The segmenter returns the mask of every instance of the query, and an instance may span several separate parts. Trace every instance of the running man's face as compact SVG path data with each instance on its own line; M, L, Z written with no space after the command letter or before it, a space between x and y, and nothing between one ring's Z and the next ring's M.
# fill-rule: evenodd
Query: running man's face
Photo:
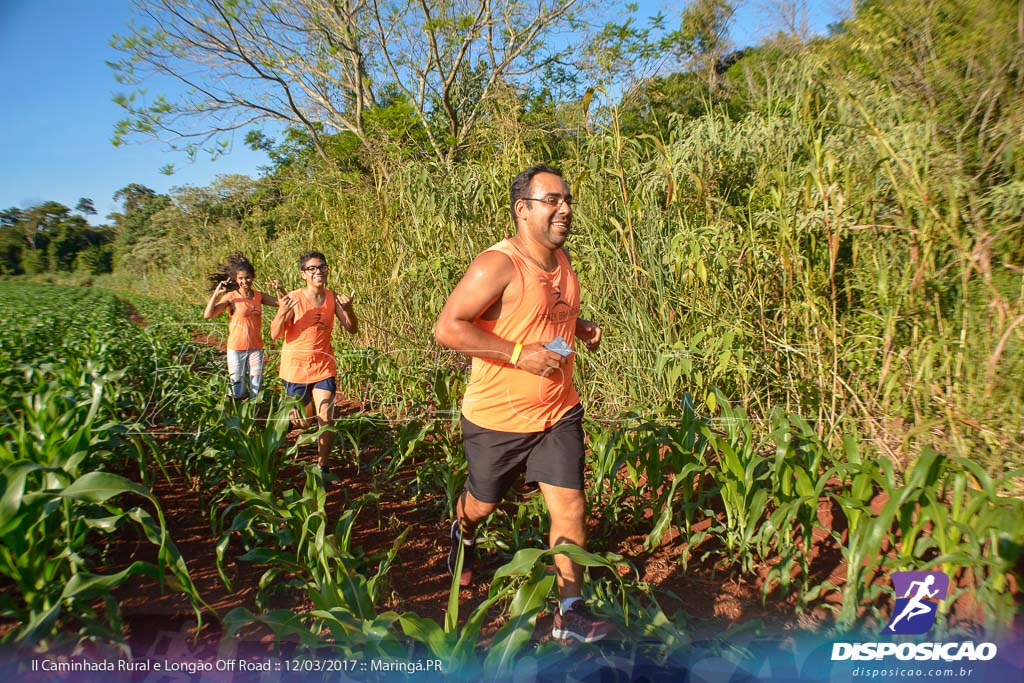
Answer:
M326 282L329 269L325 261L317 257L309 258L302 266L301 269L302 278L308 283L320 287L324 286Z
M529 199L522 203L526 205L522 210L523 224L530 237L553 250L563 246L571 230L573 217L571 193L563 178L550 173L539 173L531 180Z

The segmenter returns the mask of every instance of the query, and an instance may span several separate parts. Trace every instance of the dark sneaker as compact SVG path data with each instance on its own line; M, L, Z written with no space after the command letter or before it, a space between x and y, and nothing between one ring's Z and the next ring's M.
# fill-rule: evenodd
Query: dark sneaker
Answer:
M455 519L452 524L450 533L451 545L447 563L447 567L450 574L454 574L457 565L459 548L464 547L463 565L459 580L460 586L465 587L471 585L476 556L476 548L475 541L469 545L465 545L462 541L459 525L459 520Z
M324 483L334 482L338 481L338 477L332 473L329 467L325 465L318 465L318 468L321 474Z
M574 603L568 611L563 614L557 607L555 611L552 637L563 640L574 639L584 643L591 643L599 641L607 636L612 630L611 624L594 616L584 602L581 600Z

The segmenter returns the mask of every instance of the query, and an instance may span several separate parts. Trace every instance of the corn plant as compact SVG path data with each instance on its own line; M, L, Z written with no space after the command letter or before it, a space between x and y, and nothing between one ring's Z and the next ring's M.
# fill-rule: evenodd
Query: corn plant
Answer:
M856 440L848 437L845 442L846 450L846 462L836 466L836 473L841 482L839 490L831 493L846 518L847 534L846 543L834 532L834 536L840 545L848 567L842 589L842 603L837 620L840 629L849 629L855 623L861 605L872 602L879 596L882 589L872 581L874 571L881 571L886 562L882 559L882 568L869 563L879 557L882 545L889 536L894 510L883 517L873 515L870 507L877 490L883 490L885 482L893 482L893 470L890 462L886 459L874 460L862 459ZM825 588L832 587L826 581Z
M725 523L713 524L709 532L721 538L724 548L725 561L730 564L736 563L745 574L751 572L757 557L757 552L767 528L761 524L769 500L768 475L768 460L759 453L759 445L754 437L752 425L742 408L732 406L719 398L720 420L725 434L721 434L702 424L698 429L717 457L717 462L708 470L716 483L724 510Z
M924 482L925 491L909 524L902 525L898 546L901 559L912 566L925 566L938 568L952 578L966 574L972 579L967 588L951 587L951 595L937 606L941 628L952 607L962 595L972 592L985 609L986 624L996 630L1004 629L1012 622L1013 607L1010 603L1007 578L1023 552L1024 532L1013 517L1023 509L1020 500L999 495L1021 472L1011 471L998 480L990 476L976 462L961 458L949 460L936 456L923 458L913 469L942 467L935 478Z
M236 413L224 416L222 427L216 431L214 438L221 451L214 457L234 462L234 466L229 466L234 481L258 491L274 492L280 485L280 471L286 455L286 435L290 427L288 413L299 405L298 401L289 401L277 408L272 407L261 429L257 412L257 405L253 400L240 404Z
M333 428L336 434L335 441L339 450L345 445L351 448L351 463L357 473L361 473L364 465L369 464L371 470L380 462L381 456L375 453L374 458L368 462L364 462L363 453L368 447L373 452L382 450L387 422L376 415L361 413L356 415L351 415L336 419Z
M692 533L693 523L708 513L707 506L715 491L703 488L698 481L705 470L704 455L707 443L699 431L700 420L695 415L690 397L684 394L679 408L668 406L659 409L655 415L645 419L633 413L615 430L607 429L592 420L586 423L589 439L592 479L587 500L600 501L602 520L609 525L636 524L648 507L653 511L652 526L644 542L644 548L649 551L658 546L667 532L677 523L688 538L688 549L703 541L703 534ZM684 565L688 559L685 554L681 559ZM620 517L625 511L630 519Z
M79 475L60 467L48 467L21 458L8 464L0 474L4 492L0 507L0 572L15 585L15 595L4 598L3 613L18 620L23 625L5 635L4 642L46 645L61 637L66 627L78 624L77 638L84 639L99 635L117 641L121 641L116 605L109 592L132 576L146 575L189 595L200 626L202 603L181 556L170 539L160 506L145 487L106 472L91 472ZM134 561L127 567L109 574L100 572L94 548L106 537L124 531L126 527L137 527L149 542L158 547L156 563ZM156 519L143 507L122 508L112 500L131 494L145 498L156 512ZM106 616L97 613L92 604L103 597L107 611ZM8 446L0 443L0 453L8 461L13 454Z
M228 508L238 508L234 521L218 545L218 563L222 561L231 533L241 533L256 545L238 559L268 565L260 581L260 603L264 602L263 592L281 578L304 592L315 608L307 612L276 610L255 614L243 608L235 608L225 618L227 638L250 623L260 623L271 629L278 641L295 637L302 647L311 651L329 650L348 656L364 655L398 657L406 651L391 626L399 617L394 612L377 613L375 606L380 588L409 530L404 531L380 558L376 572L368 578L364 573L367 560L351 546L353 525L358 511L378 501L376 494L362 497L343 513L331 533L327 533L326 495L318 470L308 466L303 493L287 491L277 500L268 492L254 492L245 487L233 487L232 494L238 501ZM326 636L333 638L333 646L324 642Z
M586 497L588 501L596 502L600 507L601 520L606 520L611 524L618 524L620 511L625 509L624 499L628 496L626 489L617 479L617 475L629 454L628 450L619 446L622 432L619 428L604 425L587 416L583 423L588 442L588 464L591 476Z
M883 588L873 581L873 574L906 562L908 558L889 560L882 551L887 544L898 551L902 533L905 551L911 551L919 538L913 527L921 520L922 502L925 510L929 509L930 498L937 489L937 481L945 466L945 457L931 451L925 451L902 483L898 479L891 462L885 458L873 461L862 460L854 443L850 441L847 448L847 463L837 466L837 473L844 482L843 490L832 495L839 502L848 522L848 538L841 547L847 563L847 576L842 590L843 602L838 619L840 629L850 628L857 620L860 609L873 603ZM872 515L870 505L877 492L884 492L887 497L879 513Z
M707 423L696 416L691 396L683 395L680 409L673 407L666 409L660 418L665 422L657 430L658 452L647 451L647 460L641 464L648 479L655 482L672 481L667 487L663 484L651 502L651 508L656 512L653 526L644 543L645 549L651 550L659 545L664 535L677 523L687 538L687 549L680 559L685 568L692 548L704 541L705 534L693 532L694 523L710 514L709 501L719 491L705 489L701 480L708 468L705 458L708 442L700 431Z
M768 570L763 587L764 599L776 584L785 596L793 585L793 571L797 570L797 610L801 611L818 597L823 586L810 587L810 558L814 541L814 531L819 525L817 517L818 507L832 473L830 469L822 468L826 449L809 424L801 416L775 411L772 417L773 429L766 439L776 447L770 473L773 510L765 521L761 552L767 558L773 551L780 561Z
M415 473L415 496L417 500L438 490L444 491L447 508L441 515L454 516L454 500L461 491L467 475L460 441L458 437L460 412L458 404L459 388L462 382L461 376L441 368L432 368L422 373L424 380L417 382L407 382L404 388L399 387L395 399L400 405L392 440L385 453L387 460L384 472L390 478L402 470L411 467ZM408 396L402 391L416 387Z
M351 549L351 531L356 514L365 507L376 503L379 499L376 493L361 497L339 519L333 533L328 533L325 490L318 468L310 466L306 468L304 489L300 493L290 488L279 495L269 491L260 491L244 485L232 486L228 492L232 501L223 511L223 518L232 520L223 533L216 549L221 576L227 586L231 585L223 570L223 561L232 538L237 534L247 551L240 559L270 564L260 581L262 602L264 589L273 589L277 578L283 574L322 576L329 576L338 557L348 559L339 566L346 567L360 558ZM357 611L358 603L352 603L352 609Z
M444 625L411 613L401 614L400 623L405 635L423 644L431 655L446 662L448 675L473 676L483 672L496 677L509 675L515 657L528 643L533 632L537 615L545 606L554 583L554 576L548 572L544 561L553 555L563 554L584 567L607 568L616 581L622 582L616 567L626 565L619 556L590 553L575 545L561 545L545 550L531 548L520 550L511 560L496 571L486 599L474 609L460 630L458 625L459 593L458 577L461 571L462 557L460 553L449 596L448 609ZM511 599L507 623L493 638L481 667L475 651L481 629L489 611L502 601Z
M1019 614L1019 606L1012 589L1012 581L1019 587L1021 579L1019 569L1024 553L1024 532L1021 521L1024 510L1024 503L1018 498L1000 496L991 500L989 505L980 512L973 526L977 551L969 558L976 599L983 607L986 619L985 625L998 635L1012 632L1014 620Z
M548 524L548 512L542 495L537 491L515 505L510 509L505 506L499 506L479 529L478 548L485 549L492 546L508 557L523 549L547 544L547 539L544 530Z
M5 311L16 316L29 309L37 316L52 302L63 302L48 313L68 333L63 348L30 340L19 351L19 362L0 371L7 388L4 424L0 425L0 463L4 494L0 502L0 571L15 584L14 594L4 599L3 611L23 625L4 636L6 641L45 645L70 635L72 640L104 638L117 642L123 639L117 605L109 591L134 576L148 576L189 596L200 624L203 603L168 532L161 508L147 487L101 470L111 466L123 467L127 456L134 456L143 480L149 482L152 444L117 419L132 399L130 380L145 374L146 364L133 365L134 328L126 320L126 307L107 293L55 288L42 290L30 309L5 306ZM157 548L155 563L136 561L124 569L103 566L105 540L134 529ZM120 502L130 495L144 498L148 507L122 507ZM32 291L0 288L0 299ZM159 456L153 462L163 469Z

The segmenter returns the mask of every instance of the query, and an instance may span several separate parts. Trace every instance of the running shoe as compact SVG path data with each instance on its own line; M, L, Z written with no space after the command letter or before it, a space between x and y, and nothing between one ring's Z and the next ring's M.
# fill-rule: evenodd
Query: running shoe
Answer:
M457 564L459 548L464 547L463 567L459 579L460 586L466 587L471 585L476 557L476 546L475 539L471 544L467 545L462 542L458 518L452 524L450 533L451 545L447 563L448 572L454 575Z
M566 640L573 639L585 643L591 643L599 641L606 637L612 630L611 624L594 616L583 601L579 600L575 602L567 612L563 613L556 607L552 632L552 638Z

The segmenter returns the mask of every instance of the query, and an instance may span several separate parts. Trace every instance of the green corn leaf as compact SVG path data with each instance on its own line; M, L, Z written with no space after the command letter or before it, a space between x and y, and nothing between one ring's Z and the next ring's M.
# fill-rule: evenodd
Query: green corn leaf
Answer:
M144 487L118 475L100 471L84 474L58 493L62 497L83 502L101 503L112 497L126 493L134 493L152 501L153 499L149 491Z
M443 629L434 621L411 612L401 614L399 619L403 632L409 637L425 645L433 657L448 661L452 660L455 637Z
M484 663L485 670L492 671L498 676L506 674L513 659L529 641L533 633L537 615L542 610L555 582L555 576L544 571L536 572L516 593L512 602L509 614L509 622L495 635Z
M320 647L323 643L318 631L313 633L304 623L305 615L287 610L273 610L259 614L255 614L243 608L238 607L230 611L224 618L225 637L232 637L240 630L250 628L253 623L262 624L268 627L274 635L276 640L281 641L291 637L295 637L304 648L313 649Z
M3 495L0 499L0 535L6 534L9 524L17 522L16 516L22 505L26 480L30 473L42 469L40 465L24 461L20 461L7 466L0 475L0 481L3 485Z

